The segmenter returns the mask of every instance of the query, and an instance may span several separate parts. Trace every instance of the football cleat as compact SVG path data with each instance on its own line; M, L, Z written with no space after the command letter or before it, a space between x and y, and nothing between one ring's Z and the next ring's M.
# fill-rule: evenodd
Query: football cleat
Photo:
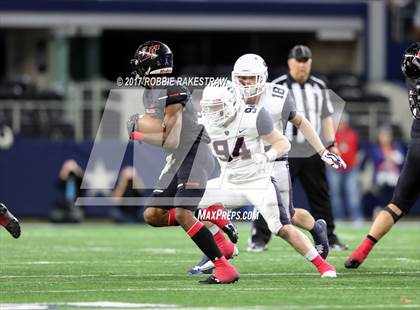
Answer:
M239 276L235 277L233 280L225 282L223 282L213 275L204 280L199 281L198 283L201 284L205 285L210 284L231 284L237 282L239 280Z
M339 241L332 243L330 243L330 248L334 250L343 251L348 250L349 246L346 244L344 244Z
M318 252L323 259L327 259L329 252L329 245L327 231L327 225L325 221L326 220L321 219L317 220L315 224L319 226L320 228L320 232L315 238L314 236L315 247Z
M369 253L369 251L364 251L363 244L362 242L362 245L361 245L348 257L344 263L344 266L349 269L356 269L364 262L367 257Z
M352 269L356 269L361 265L363 261L356 258L350 256L344 263L345 268Z
M17 219L11 213L4 204L0 203L0 225L4 226L7 231L15 238L19 238L21 234L21 230L20 225Z
M231 241L232 242L236 244L239 238L238 235L238 231L236 225L232 223L228 223L230 224L225 225L222 229L224 233L228 236Z
M214 264L205 254L198 264L195 266L186 273L189 275L193 275L210 274L213 272L214 268ZM239 252L236 246L235 246L232 254L229 258L228 256L227 259L231 259L236 256L238 256Z
M210 274L213 272L214 266L214 265L209 258L205 255L204 255L202 259L198 262L196 266L195 266L186 273L189 275L193 275Z
M247 250L248 252L252 252L257 253L262 252L268 250L268 245L264 243L256 242L252 242L248 244Z
M343 251L348 249L349 248L347 244L344 244L339 241L337 236L334 234L332 234L329 238L329 248L333 250Z
M221 257L220 259L215 260L215 262L216 270L214 274L205 280L201 281L198 282L201 284L228 284L233 283L239 280L240 275L239 273L234 266L228 263L225 257Z
M321 278L335 278L337 277L336 272L336 270L334 266L324 261L324 263L320 266L317 268L320 274Z
M331 270L324 272L321 276L321 278L335 278L337 277L336 272L337 271L332 270Z

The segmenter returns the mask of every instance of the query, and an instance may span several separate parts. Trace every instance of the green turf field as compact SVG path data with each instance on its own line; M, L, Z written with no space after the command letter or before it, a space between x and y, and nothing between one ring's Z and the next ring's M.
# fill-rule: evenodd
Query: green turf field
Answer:
M244 224L240 225L239 256L233 261L241 273L241 280L234 285L203 286L196 283L205 276L188 276L184 273L200 258L200 254L193 244L179 228L153 228L146 226L118 226L103 224L91 224L58 226L43 224L23 224L23 234L20 240L13 240L4 229L0 230L0 310L10 303L52 303L47 309L76 309L64 303L89 302L106 302L135 303L137 308L178 307L242 309L246 308L257 309L267 308L278 309L403 309L420 309L420 224L400 224L374 250L365 264L357 270L346 270L343 266L344 259L350 252L331 252L328 260L337 267L338 279L321 279L315 268L296 253L281 239L271 241L269 250L263 253L247 253L245 248L250 226ZM353 248L366 233L367 227L355 228L347 226L337 228L341 239ZM18 309L17 305L8 309Z

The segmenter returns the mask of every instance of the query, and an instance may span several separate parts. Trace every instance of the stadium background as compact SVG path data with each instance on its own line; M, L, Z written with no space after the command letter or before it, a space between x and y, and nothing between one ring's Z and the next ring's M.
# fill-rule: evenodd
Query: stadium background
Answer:
M61 194L56 185L58 173L65 159L74 158L83 168L87 163L110 89L115 88L117 76L129 76L129 61L138 45L144 41L152 39L166 42L174 51L177 76L229 76L234 62L240 55L250 52L260 54L269 65L269 79L273 79L286 72L287 53L294 44L307 44L314 53L313 71L327 80L331 88L346 101L346 109L362 140L362 154L373 143L380 125L392 124L400 141L405 142L409 137L411 118L407 103L407 93L399 65L402 52L409 42L416 40L413 24L416 1L336 1L332 0L280 1L112 1L77 0L71 1L23 0L0 2L0 122L14 131L14 144L0 151L0 197L19 218L31 217L46 219L53 203ZM144 145L147 154L141 174L156 178L164 159L158 153ZM86 208L88 217L108 217L108 209L102 206ZM302 191L298 185L294 193L296 205L306 206L306 200ZM130 145L123 163L128 165L132 160ZM360 177L368 181L363 190L369 191L369 171ZM418 202L411 215L420 215L420 206ZM114 121L125 122L116 110ZM363 203L370 203L367 195Z

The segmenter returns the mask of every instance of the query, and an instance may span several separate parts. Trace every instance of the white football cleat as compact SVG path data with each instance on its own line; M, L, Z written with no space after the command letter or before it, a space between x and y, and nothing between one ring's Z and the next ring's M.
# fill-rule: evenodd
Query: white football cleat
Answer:
M336 273L337 272L333 270L329 270L325 272L321 275L321 278L335 278L337 277Z

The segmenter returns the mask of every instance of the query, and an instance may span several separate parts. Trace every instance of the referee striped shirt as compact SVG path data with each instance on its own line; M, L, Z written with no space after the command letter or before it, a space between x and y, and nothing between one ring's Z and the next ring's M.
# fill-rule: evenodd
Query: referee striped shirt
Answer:
M332 115L334 111L333 107L326 84L322 80L311 75L306 82L300 83L294 80L289 74L285 74L272 81L272 83L278 84L286 86L290 90L290 94L294 99L296 106L296 110L304 115L309 121L320 136L321 131L321 123L322 119ZM308 144L303 135L292 123L288 122L286 129L285 134L293 144Z

